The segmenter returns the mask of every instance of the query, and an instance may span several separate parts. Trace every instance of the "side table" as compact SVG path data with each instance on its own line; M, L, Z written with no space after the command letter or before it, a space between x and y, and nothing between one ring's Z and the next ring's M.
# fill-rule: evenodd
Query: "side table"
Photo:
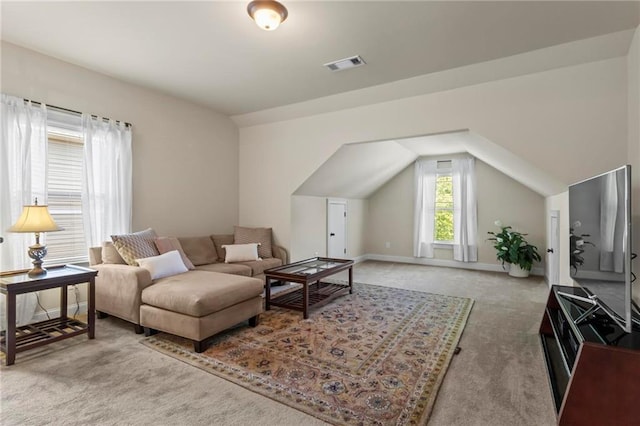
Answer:
M95 276L99 273L95 270L73 265L49 267L46 274L38 277L31 277L25 272L10 273L0 276L0 292L6 296L7 324L7 330L0 333L0 350L6 354L6 366L14 364L16 353L28 350L64 339L87 333L90 340L95 338ZM18 327L16 327L16 295L53 288L60 288L60 317ZM67 317L67 286L86 282L88 283L88 302L87 323Z

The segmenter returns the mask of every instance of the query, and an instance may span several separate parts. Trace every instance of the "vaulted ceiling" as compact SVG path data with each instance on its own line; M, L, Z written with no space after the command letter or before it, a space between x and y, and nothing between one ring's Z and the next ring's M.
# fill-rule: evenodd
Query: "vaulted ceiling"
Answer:
M366 199L401 171L418 158L424 156L445 156L453 154L468 153L488 164L535 192L543 196L550 196L566 190L566 185L500 146L472 131L464 130L448 133L393 140L343 145L324 163L295 191L293 195L358 199Z

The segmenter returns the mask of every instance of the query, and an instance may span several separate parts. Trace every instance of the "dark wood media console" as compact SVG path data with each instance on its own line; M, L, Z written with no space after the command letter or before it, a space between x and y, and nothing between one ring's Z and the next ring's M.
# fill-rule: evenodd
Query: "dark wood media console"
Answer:
M612 424L623 425L640 424L637 408L640 404L640 329L635 325L632 333L625 333L610 317L598 312L575 325L575 320L591 307L589 304L562 296L558 292L588 297L580 287L552 286L540 328L540 334L552 393L558 415L558 424L563 425L594 424Z

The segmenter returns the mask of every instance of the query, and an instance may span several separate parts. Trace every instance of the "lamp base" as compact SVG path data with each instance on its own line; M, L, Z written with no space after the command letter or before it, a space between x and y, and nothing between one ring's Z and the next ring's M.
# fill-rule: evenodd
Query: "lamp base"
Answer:
M28 251L29 257L33 259L33 268L28 272L28 276L32 277L45 275L47 273L46 269L42 267L42 259L46 256L47 252L46 246L40 245L38 241L35 245L30 246Z
M36 265L36 262L33 262L34 266L34 268L29 271L28 272L28 276L33 277L42 276L47 274L47 270L45 268L41 267L42 262L39 263L41 264Z

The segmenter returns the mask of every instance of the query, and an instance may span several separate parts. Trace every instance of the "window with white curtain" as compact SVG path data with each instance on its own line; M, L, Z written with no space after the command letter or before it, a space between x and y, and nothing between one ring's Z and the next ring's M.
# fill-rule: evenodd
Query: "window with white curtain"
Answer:
M82 177L84 161L84 146L81 115L60 109L49 108L47 114L47 201L50 214L56 222L64 230L44 234L48 253L44 260L46 265L51 265L87 262L89 258L84 230L82 202Z
M474 158L469 156L459 156L446 161L431 159L420 159L415 164L414 257L434 258L434 249L440 244L453 248L453 260L468 262L477 262L477 209Z

